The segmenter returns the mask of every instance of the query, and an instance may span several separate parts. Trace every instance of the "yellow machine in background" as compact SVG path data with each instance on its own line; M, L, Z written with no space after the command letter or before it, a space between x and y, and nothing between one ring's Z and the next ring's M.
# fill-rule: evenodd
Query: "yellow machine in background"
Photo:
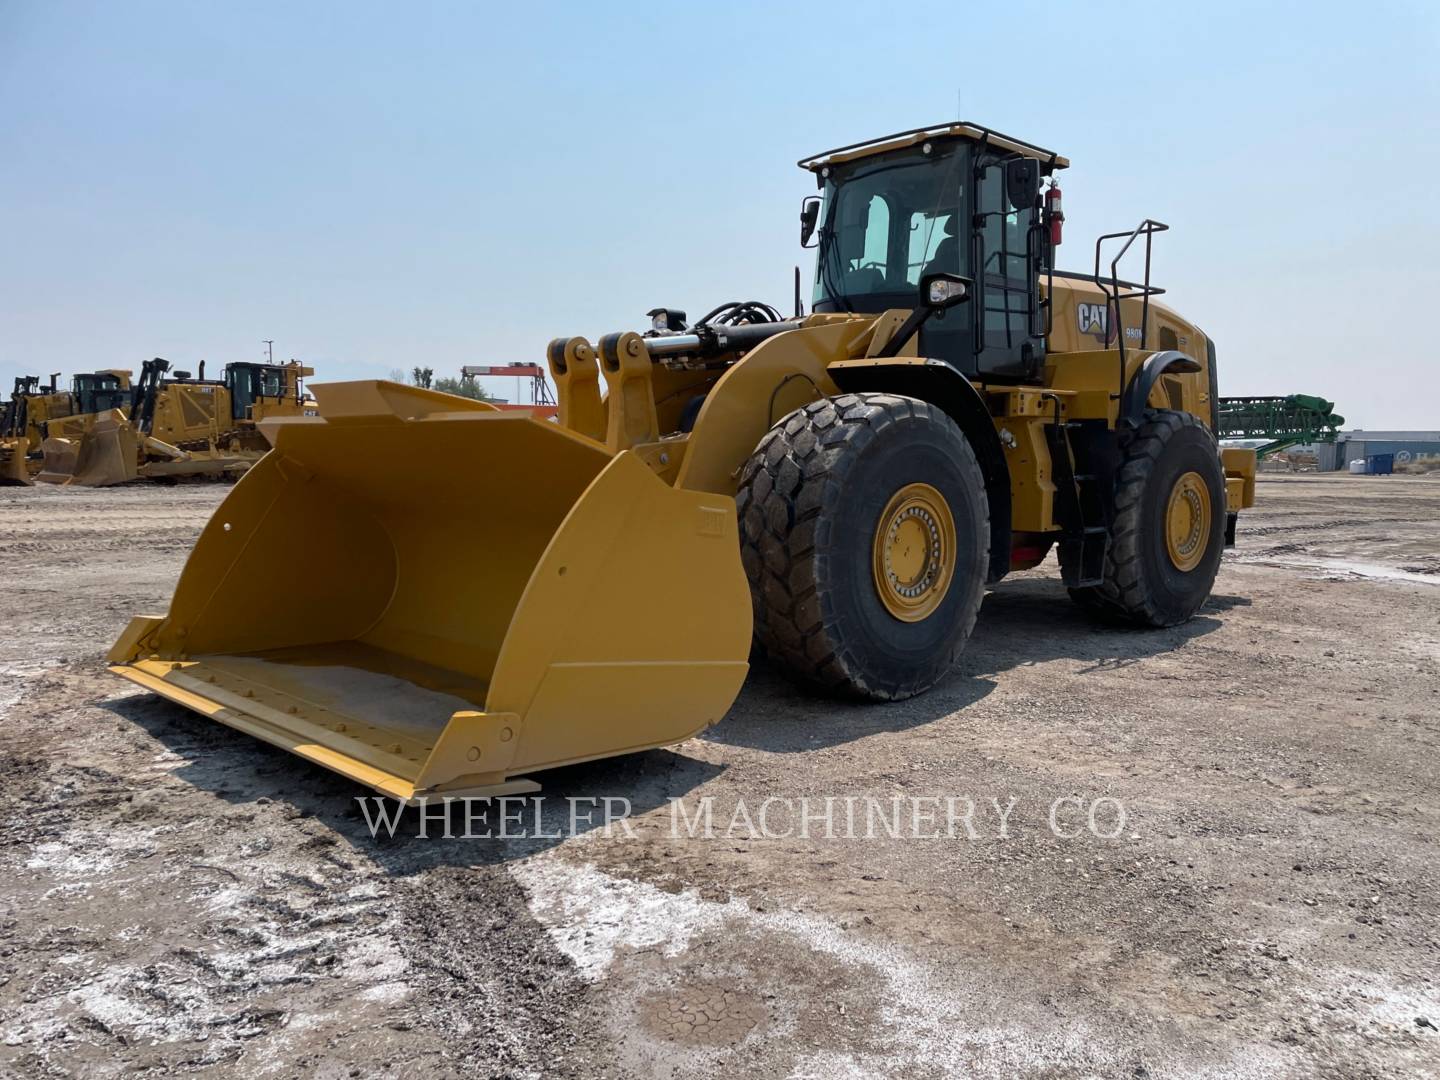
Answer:
M77 414L93 413L122 404L129 399L131 373L127 370L109 369L73 376L71 391L58 391L58 373L51 376L48 384L42 386L37 376L17 378L12 396L0 418L0 484L31 484L42 467L41 445L49 426Z
M0 435L0 486L29 485L33 484L33 478L28 467L29 441L24 435L14 436Z
M314 372L294 362L282 365L239 363L227 365L222 381L205 380L203 363L196 379L181 371L168 378L169 362L158 358L145 364L127 407L94 411L49 425L43 448L45 463L38 480L86 486L107 486L141 479L236 475L264 456L269 446L255 425L270 417L315 415L315 400L304 391L302 380Z
M968 637L988 585L1057 549L1063 581L1087 610L1151 627L1188 620L1208 599L1233 517L1253 499L1253 458L1219 454L1214 436L1216 351L1205 334L1155 299L1147 255L1157 222L1100 241L1147 251L1142 281L1121 281L1116 259L1086 276L1052 268L1060 236L1059 155L972 124L942 124L832 151L804 161L822 192L802 205L802 244L819 239L812 314L787 318L755 301L725 304L692 323L679 311L655 308L649 332L556 339L547 356L559 397L558 425L438 393L376 381L316 386L324 419L266 423L274 449L240 481L199 537L166 615L136 616L108 656L117 675L400 799L534 790L535 770L682 741L723 717L744 682L753 633L774 662L817 690L880 701L921 693L947 674ZM446 462L446 469L414 469L415 460Z

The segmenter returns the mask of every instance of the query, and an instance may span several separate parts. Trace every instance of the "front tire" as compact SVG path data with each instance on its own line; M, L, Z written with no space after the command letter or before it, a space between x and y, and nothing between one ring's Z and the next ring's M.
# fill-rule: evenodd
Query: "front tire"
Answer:
M951 669L972 630L984 592L989 553L989 517L983 476L968 441L949 415L923 401L872 392L821 399L791 413L769 431L743 470L737 496L743 562L751 585L757 641L799 681L833 693L877 700L901 700L927 690Z
M1076 602L1096 615L1151 627L1169 627L1189 620L1209 598L1220 564L1226 529L1225 480L1215 439L1195 415L1171 410L1148 410L1141 425L1122 441L1123 460L1116 482L1112 535L1102 585L1069 590Z

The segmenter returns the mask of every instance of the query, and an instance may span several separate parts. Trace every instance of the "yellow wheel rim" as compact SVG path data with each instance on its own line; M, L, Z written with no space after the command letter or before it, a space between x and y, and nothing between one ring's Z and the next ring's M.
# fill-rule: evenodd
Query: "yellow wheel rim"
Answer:
M880 599L890 613L901 621L918 622L932 614L943 600L953 579L956 556L956 531L953 516L945 499L938 490L925 483L913 483L901 488L889 501L879 519L873 541L873 575Z
M1198 565L1205 554L1209 539L1212 511L1210 493L1203 479L1198 473L1191 471L1179 477L1173 488L1168 501L1165 524L1167 552L1174 566L1181 571L1190 571Z

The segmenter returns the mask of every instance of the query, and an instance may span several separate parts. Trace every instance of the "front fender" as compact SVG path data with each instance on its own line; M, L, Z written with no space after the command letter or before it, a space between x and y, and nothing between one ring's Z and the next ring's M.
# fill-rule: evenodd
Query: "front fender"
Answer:
M829 374L842 391L891 393L924 400L944 410L962 430L974 450L985 479L991 529L989 582L995 582L1009 572L1011 552L1011 479L1002 444L984 399L965 375L945 361L919 358L879 358L845 361L830 366Z

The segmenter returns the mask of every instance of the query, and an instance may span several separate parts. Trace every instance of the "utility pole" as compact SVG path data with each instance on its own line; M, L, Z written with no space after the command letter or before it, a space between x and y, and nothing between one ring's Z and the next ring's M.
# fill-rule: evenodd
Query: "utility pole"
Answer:
M261 342L267 346L267 355L269 364L273 365L273 339L265 339Z

